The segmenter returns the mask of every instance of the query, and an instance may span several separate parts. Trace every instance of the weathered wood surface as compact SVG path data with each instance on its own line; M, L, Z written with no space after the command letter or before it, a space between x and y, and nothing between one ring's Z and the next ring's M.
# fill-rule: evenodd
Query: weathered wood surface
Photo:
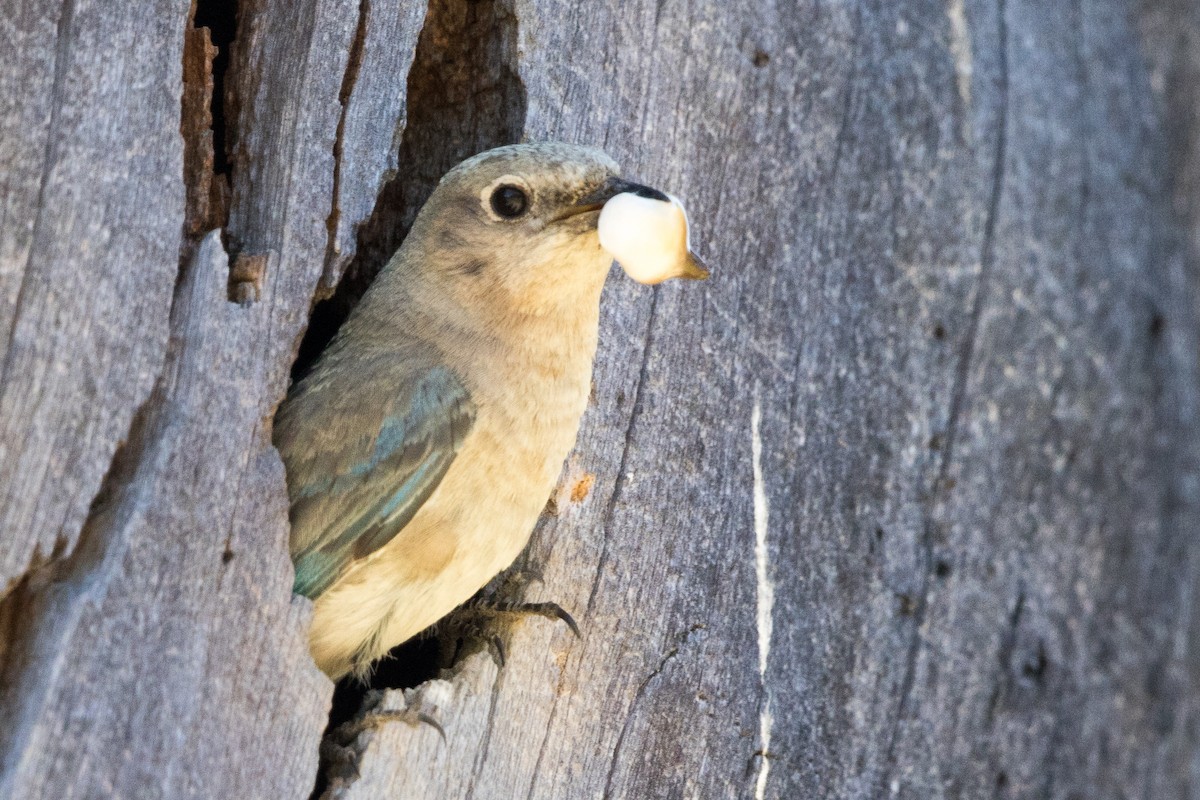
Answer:
M177 269L184 192L178 134L183 33L188 9L186 0L165 0L112 7L103 2L5 2L0 46L7 55L0 76L0 527L0 597L31 565L72 551L90 503L137 408L147 398L163 360L170 296Z
M333 184L333 150L341 107L337 99L356 26L358 4L315 1L304 6L266 1L241 8L244 35L234 59L232 114L238 121L227 240L246 258L266 257L260 301L245 308L230 301L229 266L218 234L211 235L182 273L173 304L164 296L162 312L174 311L164 373L113 468L77 554L36 575L9 599L5 615L10 633L4 676L2 797L303 797L313 784L331 684L313 667L305 646L306 603L291 600L283 468L270 443L270 417L286 387L288 370L325 258ZM169 97L177 126L162 137L176 152L176 185L181 189L178 70ZM129 209L152 221L167 212L150 200L128 200ZM182 45L186 6L169 41ZM184 222L182 205L169 221L177 236ZM53 332L52 316L41 323Z
M380 189L397 171L400 145L407 119L405 76L411 66L426 9L423 2L386 3L364 0L360 6L357 29L339 95L343 107L335 153L335 197L330 219L330 238L325 272L322 277L323 289L330 290L336 285L343 269L357 251L357 227L370 216Z
M714 276L705 286L634 287L616 272L607 290L595 396L555 504L522 562L530 599L553 599L575 613L584 637L537 618L508 631L502 669L485 647L469 646L441 680L380 697L383 709L415 704L447 729L389 723L355 741L356 770L332 773L328 797L1102 797L1193 797L1199 669L1194 628L1198 512L1196 254L1200 249L1194 52L1200 13L1183 0L1049 4L996 0L825 3L461 2L406 3L260 0L243 4L227 96L231 202L225 233L191 245L171 303L184 194L178 86L187 8L70 5L20 16L27 86L0 75L0 157L5 161L2 296L14 264L35 278L17 302L3 391L42 413L1 406L3 553L10 577L24 574L38 544L80 541L31 574L0 608L5 629L0 795L15 797L298 797L311 791L330 688L304 653L305 601L289 599L283 475L268 431L312 298L347 265L365 281L439 171L465 150L523 136L601 143L636 177L684 197ZM42 123L43 136L130 136L104 153L115 178L81 189L96 173L13 116L38 107L76 125ZM121 132L113 100L53 90L40 66L68 51L74 64L107 64L84 73L140 115L147 127ZM266 262L257 304L229 303L226 248L244 264ZM22 431L69 418L50 451ZM97 238L84 220L105 214L136 221ZM27 440L32 455L72 471L10 467ZM141 47L110 48L96 30L137 34ZM37 200L40 174L68 198ZM166 363L128 436L124 434L160 363ZM94 358L115 340L138 355Z

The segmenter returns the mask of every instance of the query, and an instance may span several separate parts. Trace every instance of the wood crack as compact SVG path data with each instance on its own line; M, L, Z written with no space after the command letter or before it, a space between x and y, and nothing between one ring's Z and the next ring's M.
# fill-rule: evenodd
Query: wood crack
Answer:
M560 672L559 678L556 687L549 717L546 723L546 730L539 748L538 757L532 771L526 799L531 800L538 785L538 780L547 745L554 727L553 723L556 717L560 699L563 697L563 689L566 678L566 671L565 666Z
M478 780L486 763L491 744L500 692L500 686L503 673L503 666L500 667L493 682L489 707L482 739L482 746L473 769L467 791L464 800L469 800L473 798Z
M642 355L637 382L635 386L629 421L626 428L618 470L614 480L614 487L607 503L601 528L604 533L603 543L593 582L585 608L587 614L591 612L609 557L610 533L616 506L623 492L627 482L626 476L627 464L635 426L642 412L642 398L644 387L648 379L648 364L654 341L654 326L659 294L657 288L652 291L645 336L646 342Z
M357 82L364 55L365 42L371 11L370 0L360 0L357 23L339 93L340 111L333 148L333 169L330 211L326 223L328 235L324 268L317 289L317 297L322 297L332 293L337 280L339 271L335 264L338 255L337 229L341 213L340 198L345 129L350 100Z
M944 504L947 479L957 440L971 367L973 366L983 309L988 296L995 259L995 235L1003 193L1007 157L1010 86L1006 0L999 0L997 26L999 74L999 91L997 137L991 174L990 191L981 245L980 268L961 356L955 370L943 453L933 483L924 494L930 504ZM935 513L927 514L921 537L921 584L911 622L912 636L905 658L905 665L895 716L889 736L880 787L887 791L896 763L895 751L903 721L911 703L917 663L921 646L921 631L926 618L933 565L932 542Z
M862 18L862 9L861 5L856 8L854 37L850 45L850 72L847 82L847 87L843 101L838 130L835 139L833 161L830 172L829 186L831 192L836 189L844 147L848 137L856 92L855 87L857 81L860 56L859 51L861 38Z
M13 351L12 343L25 306L30 274L37 248L46 208L45 193L53 169L60 130L59 120L62 109L62 88L66 73L70 66L72 28L75 14L75 0L65 0L57 27L53 82L50 91L51 109L44 152L43 162L28 253L22 270L11 322L3 343L6 350L3 366L0 370L0 387L8 385Z
M605 800L612 796L612 787L624 742L634 717L634 712L642 700L650 684L662 674L668 663L675 659L683 648L688 645L696 632L705 628L704 623L696 623L674 637L676 643L663 654L656 665L639 685L626 712L623 726L614 746L609 768L607 772L602 796Z

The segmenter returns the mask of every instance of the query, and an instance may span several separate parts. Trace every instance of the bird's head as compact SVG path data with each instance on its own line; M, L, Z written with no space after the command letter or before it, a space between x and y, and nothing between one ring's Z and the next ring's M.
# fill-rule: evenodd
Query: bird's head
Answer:
M561 304L575 302L584 292L599 291L614 256L601 246L598 225L607 201L624 194L654 201L671 202L662 192L621 179L616 162L596 148L558 143L509 145L488 151L462 162L444 176L419 214L404 247L419 249L421 268L437 272L439 282L461 297L507 298L532 312L548 311ZM680 263L648 283L672 277L702 278L708 275L687 251L685 242Z

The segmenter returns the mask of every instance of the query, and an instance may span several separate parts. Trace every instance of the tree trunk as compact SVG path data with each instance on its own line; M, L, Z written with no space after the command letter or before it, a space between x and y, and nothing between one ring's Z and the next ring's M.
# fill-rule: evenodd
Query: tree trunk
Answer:
M1197 285L1200 269L1200 10L1189 0L1030 3L1022 0L670 0L428 0L149 0L141 3L11 1L0 30L0 368L0 698L0 797L303 798L316 790L331 798L1186 798L1200 793L1200 617L1197 611L1200 462ZM601 144L634 177L685 199L697 248L715 270L707 285L637 287L615 273L606 291L593 399L558 493L517 570L526 600L553 600L576 615L583 637L535 617L506 629L501 650L468 640L436 680L367 695L363 708L420 710L445 728L391 721L363 731L317 772L333 688L306 653L307 600L290 596L285 479L269 430L296 355L309 360L398 242L438 177L462 156L521 138Z

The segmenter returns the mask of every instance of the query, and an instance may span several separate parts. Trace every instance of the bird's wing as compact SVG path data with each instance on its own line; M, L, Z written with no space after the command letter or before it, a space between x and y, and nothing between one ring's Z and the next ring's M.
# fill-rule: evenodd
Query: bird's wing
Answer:
M312 431L308 446L296 448L297 432L288 430L279 446L287 465L295 574L294 592L314 599L329 587L347 565L387 544L412 518L437 487L456 456L475 419L475 406L459 380L443 367L430 367L409 375L389 408L373 410L360 400L355 404L343 394L333 403L342 410L324 431ZM304 412L302 407L287 415L285 426ZM357 425L346 425L346 415L357 416ZM345 430L332 436L331 427Z

